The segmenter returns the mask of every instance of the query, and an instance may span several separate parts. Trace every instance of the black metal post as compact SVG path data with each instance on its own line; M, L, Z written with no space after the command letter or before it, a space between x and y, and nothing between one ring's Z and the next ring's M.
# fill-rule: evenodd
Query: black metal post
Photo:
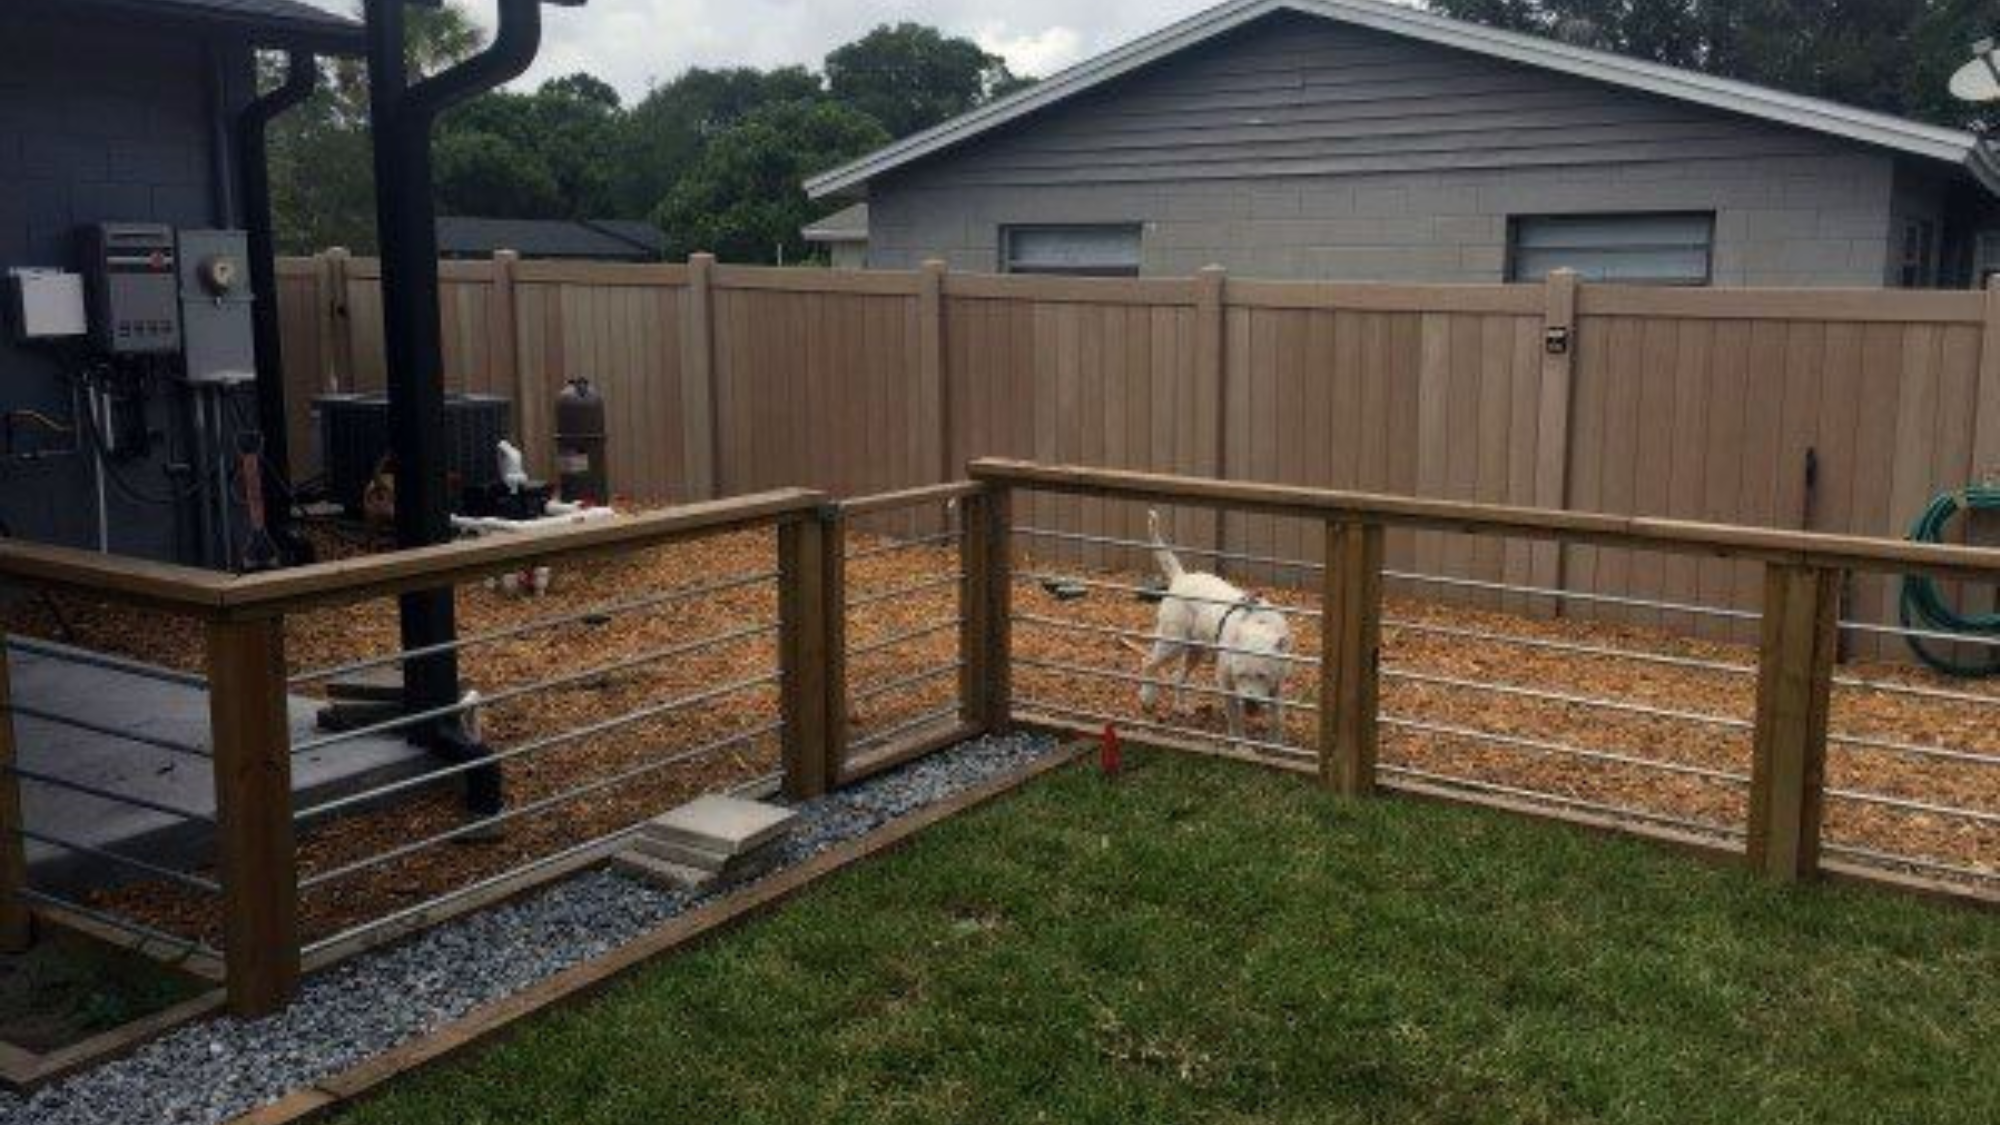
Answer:
M262 433L264 495L267 501L266 526L271 537L287 552L288 561L297 561L298 551L291 527L292 501L289 454L287 392L283 372L276 263L268 157L268 125L280 115L311 97L316 87L317 63L312 52L297 50L289 52L284 83L246 105L238 120L239 188L248 243L250 281L254 298L253 321L258 425Z
M518 76L533 62L541 39L540 0L500 0L497 36L487 51L412 85L404 53L406 0L366 0L367 32L389 406L396 486L395 524L398 547L408 549L448 542L451 536L444 442L444 391L430 132L438 116L450 107ZM407 650L448 644L456 635L452 590L438 589L405 594L400 602L401 640ZM456 651L449 649L405 662L404 705L413 712L452 705L460 695ZM434 751L457 760L484 753L456 721L446 721L423 736ZM499 772L495 768L468 774L468 800L475 812L496 812L501 804Z

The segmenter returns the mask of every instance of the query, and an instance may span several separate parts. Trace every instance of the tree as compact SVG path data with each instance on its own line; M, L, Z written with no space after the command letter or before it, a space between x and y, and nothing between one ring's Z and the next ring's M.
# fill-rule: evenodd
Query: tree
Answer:
M562 193L555 176L537 154L523 150L505 136L479 131L459 131L442 136L434 146L434 191L438 210L441 214L498 218L541 219L558 217L563 209Z
M307 253L338 245L368 254L376 245L367 73L360 59L336 59L320 63L319 90L311 99L278 118L271 127L270 152L274 229L282 253ZM457 2L436 9L410 8L406 33L406 55L415 74L432 74L476 52L484 45L484 32ZM263 86L271 86L282 80L283 56L266 56L260 68Z
M721 70L691 69L667 84L656 87L626 115L617 133L611 190L612 206L621 215L649 215L673 190L710 142L752 113L770 105L819 99L825 92L819 77L800 67L788 67L765 72L747 68Z
M874 119L848 106L827 102L791 102L760 108L713 141L656 212L655 221L667 235L670 253L678 256L704 249L733 262L772 262L781 252L787 261L804 257L807 249L799 233L813 215L801 185L807 177L885 144L889 137Z
M934 28L908 22L878 27L864 38L836 49L824 61L829 90L833 99L874 117L892 137L906 136L956 117L1020 85L1003 60L964 38L948 38Z
M1563 39L1577 44L1944 124L1967 125L1976 114L1952 101L1946 88L1950 73L1970 55L1969 43L1990 31L1997 15L1992 0L1427 0L1431 9L1457 18Z

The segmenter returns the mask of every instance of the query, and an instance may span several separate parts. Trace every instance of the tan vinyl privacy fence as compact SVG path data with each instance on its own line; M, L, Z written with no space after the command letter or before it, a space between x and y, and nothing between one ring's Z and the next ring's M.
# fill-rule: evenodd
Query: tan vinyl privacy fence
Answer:
M524 448L547 470L554 396L568 377L590 377L610 402L613 488L639 501L694 501L802 481L847 496L941 482L974 457L997 456L1476 501L1898 538L1930 497L2000 472L2000 292L1669 289L1579 283L1565 274L1534 285L1426 287L1229 280L1218 269L1187 279L1101 280L725 267L519 262L506 255L494 263L447 263L443 278L445 360L451 387L511 395ZM1400 531L1389 542L1390 569L1654 600L1754 608L1760 588L1754 568L1726 561ZM301 471L311 471L309 400L317 393L382 385L378 266L336 252L281 264L286 364ZM1316 556L1313 538L1275 518L1189 518L1177 533L1249 555ZM1141 529L1137 509L1085 498L1034 496L1023 520L1043 527L1127 537ZM1850 593L1855 618L1885 622L1895 613L1892 579L1868 578ZM1743 626L1648 608L1598 611L1711 635ZM1526 609L1528 599L1466 590L1464 597ZM1088 544L1073 548L1092 562L1108 561Z

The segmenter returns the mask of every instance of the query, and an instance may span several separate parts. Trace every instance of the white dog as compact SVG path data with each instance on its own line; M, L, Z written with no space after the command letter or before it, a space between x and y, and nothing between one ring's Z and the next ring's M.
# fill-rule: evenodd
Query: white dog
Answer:
M1268 712L1272 738L1282 739L1285 715L1283 688L1290 669L1293 641L1286 616L1262 600L1210 573L1187 571L1163 539L1157 512L1149 512L1149 527L1156 561L1169 586L1158 608L1155 643L1147 654L1140 675L1149 677L1179 660L1174 680L1176 709L1184 705L1185 684L1193 668L1208 652L1214 652L1217 683L1225 698L1230 736L1243 739L1246 709ZM1140 703L1149 710L1158 698L1158 684L1148 682L1140 690Z

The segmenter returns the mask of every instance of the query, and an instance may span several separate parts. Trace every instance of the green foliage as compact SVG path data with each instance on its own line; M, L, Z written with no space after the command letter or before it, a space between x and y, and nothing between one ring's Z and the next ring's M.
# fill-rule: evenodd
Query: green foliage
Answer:
M563 209L562 191L553 174L537 153L523 149L507 136L481 131L452 131L437 138L434 150L434 179L437 207L442 214L503 218L551 218Z
M1946 88L1950 74L1970 56L1970 42L1995 30L2000 14L1992 0L1426 0L1431 9L1450 16L1558 38L1582 45L1944 124L1968 125L1975 114L1950 98Z
M667 84L655 88L627 114L620 126L615 146L617 157L611 172L613 206L621 217L651 215L711 142L753 112L770 105L821 99L825 93L819 77L802 68L790 67L767 71L743 68L721 70L691 69Z
M389 1086L346 1119L376 1125L722 1121L744 1123L1154 1122L1613 1125L1988 1123L2000 1119L2000 929L1984 914L1875 890L1773 886L1653 844L1463 807L1336 799L1305 780L1223 762L1140 754L1117 785L1074 768L844 873L757 921L671 955L596 1001L529 1019L484 1054Z
M535 219L592 219L605 217L612 210L613 148L623 129L622 109L615 90L586 73L546 81L534 94L499 92L472 101L449 114L438 126L435 179L441 213L485 217ZM516 159L511 171L497 159L503 153ZM476 151L482 158L467 163Z
M947 38L936 29L907 21L893 26L882 25L863 38L839 48L827 56L825 66L830 96L874 118L893 137L907 136L967 112L1003 92L1016 88L1019 82L1002 59L961 38Z
M890 139L876 121L839 103L800 101L772 105L756 110L713 140L660 206L654 220L668 235L670 256L706 249L729 261L763 262L800 259L808 251L799 232L815 214L802 189L803 179L879 147Z

